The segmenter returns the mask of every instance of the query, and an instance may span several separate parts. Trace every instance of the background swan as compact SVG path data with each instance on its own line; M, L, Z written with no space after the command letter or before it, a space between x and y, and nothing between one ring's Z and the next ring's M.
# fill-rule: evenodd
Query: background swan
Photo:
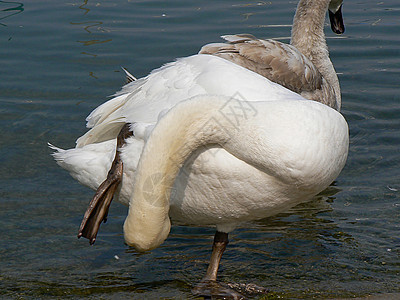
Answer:
M299 1L294 18L290 45L278 41L258 39L248 34L226 35L221 37L230 43L214 43L203 46L199 53L215 55L226 59L253 71L309 99L317 101L339 110L341 105L341 96L339 82L331 60L330 60L323 30L325 17L326 1L314 0ZM342 16L342 0L334 0L329 3L329 13L332 31L341 35L345 31Z
M219 57L201 54L178 60L154 71L148 76L128 84L112 99L94 110L87 119L90 130L78 140L76 149L64 150L52 147L58 151L53 154L59 165L68 170L74 178L95 190L105 179L116 151L116 138L124 124L130 123L134 136L125 139L126 144L116 153L121 157L124 167L118 199L127 204L130 200L130 211L124 227L126 241L141 251L157 247L169 233L169 218L176 223L204 225L216 225L217 231L212 260L205 279L215 281L220 257L227 242L227 233L234 229L240 222L262 218L277 213L308 199L328 186L343 168L347 155L348 140L347 125L340 114L324 105L305 99L299 95L253 72ZM232 145L210 138L206 143L194 142L187 153L180 153L181 147L174 147L178 152L171 156L171 146L150 147L155 143L168 143L178 140L185 146L186 142L203 140L196 132L210 136L207 126L182 139L181 133L195 118L192 112L212 123L216 122L216 132L227 130L229 136L234 133L236 137ZM146 175L143 171L156 170L157 166L147 167L148 157L168 161L172 157L178 159L161 172ZM168 177L167 191L172 190L171 199L165 200L165 190L155 192L154 186L163 182ZM95 211L96 216L102 209L100 221L107 216L108 206ZM177 129L160 140L166 127ZM150 197L140 200L140 191L150 193ZM326 4L318 13L324 16L329 2L325 0ZM155 149L167 149L165 153L154 154ZM188 106L176 104L190 98ZM120 181L116 181L110 185L115 191ZM234 119L227 118L233 109ZM180 120L184 115L189 124ZM315 143L315 147L308 147L308 143ZM310 131L308 126L314 126L315 131ZM267 165L261 158L269 159Z

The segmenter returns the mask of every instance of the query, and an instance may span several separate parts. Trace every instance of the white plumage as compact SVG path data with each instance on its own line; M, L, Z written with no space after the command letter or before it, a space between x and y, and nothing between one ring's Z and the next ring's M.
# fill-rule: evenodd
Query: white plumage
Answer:
M129 83L112 99L96 108L87 119L88 132L77 140L77 148L65 150L49 145L56 151L53 155L59 165L70 172L73 177L94 190L105 180L116 152L117 135L126 123L130 124L133 134L118 151L123 163L122 181L116 199L129 206L129 213L124 225L125 241L141 251L153 249L167 238L171 223L217 226L217 232L228 233L242 222L271 216L309 199L323 190L338 176L346 161L348 149L348 129L346 121L339 112L323 104L310 100L256 73L223 58L204 54L199 54L177 60L151 72L148 76ZM293 82L293 74L302 74L310 86L319 86L319 92L312 92L319 97L328 91L332 100L330 106L340 108L340 90L336 74L329 59L323 34L323 24L310 28L301 28L302 20L295 19L296 28L307 33L312 28L317 28L316 40L311 44L309 35L303 45L309 45L313 62L303 55L293 62L297 50L283 60L287 65L281 74L288 74L287 83ZM224 236L223 247L215 253L206 276L207 280L215 280L219 261L228 240ZM322 21L330 1L318 2L319 10L312 10ZM301 0L297 9L305 10L314 0ZM297 44L302 44L296 31ZM323 103L325 99L313 99Z
M241 150L250 153L259 148L275 146L276 170L264 169L246 162L237 154L232 154L214 143L195 149L183 166L175 182L171 200L170 215L173 221L186 224L217 225L218 231L231 231L238 223L272 215L309 198L326 188L338 175L344 164L347 152L347 127L341 114L326 106L303 98L299 95L284 88L251 71L220 58L208 55L196 55L180 59L152 72L149 76L126 85L116 97L94 110L87 119L92 129L78 139L77 148L59 151L53 155L60 165L68 170L83 184L96 188L105 179L115 152L115 137L124 123L133 123L134 135L120 151L124 165L124 176L118 200L127 204L134 193L133 186L137 165L142 153L142 149L154 126L162 115L182 101L196 95L202 95L206 104L211 99L222 99L219 108L213 109L220 113L219 117L211 118L213 112L207 105L202 109L207 121L220 123L222 130L230 130L223 122L227 120L236 125L243 136L239 142L245 147ZM278 178L273 174L277 171L307 172L300 181L294 174L287 174L285 178ZM255 134L263 128L268 128L270 135L264 138ZM168 138L179 139L179 132L173 132ZM295 112L288 109L292 102L297 104ZM184 75L186 85L178 85ZM270 111L270 102L274 104L275 112ZM310 134L309 126L314 126L315 130ZM311 186L306 192L301 190L306 186ZM157 173L157 167L152 172Z

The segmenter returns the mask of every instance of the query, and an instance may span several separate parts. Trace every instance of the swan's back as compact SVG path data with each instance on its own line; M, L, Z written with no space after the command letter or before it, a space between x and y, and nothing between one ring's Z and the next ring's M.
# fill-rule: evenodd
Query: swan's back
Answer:
M247 69L219 57L201 54L179 59L151 72L148 76L125 85L115 97L94 110L87 119L87 126L91 129L83 136L77 140L77 148L88 144L96 143L115 138L124 123L141 123L150 124L156 122L159 117L182 100L198 95L205 94L213 95L217 94L230 97L237 97L245 101L270 101L294 99L303 99L301 96Z

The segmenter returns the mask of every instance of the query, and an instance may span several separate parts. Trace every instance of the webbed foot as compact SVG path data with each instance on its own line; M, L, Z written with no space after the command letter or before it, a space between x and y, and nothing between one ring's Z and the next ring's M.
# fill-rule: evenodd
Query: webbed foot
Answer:
M206 299L246 299L246 297L229 287L229 285L211 280L205 280L200 283L194 288L192 289L192 293L196 296L203 297Z
M122 179L123 169L123 163L120 157L120 153L118 149L122 147L125 143L125 139L134 134L129 129L129 124L125 124L121 130L117 138L117 148L114 160L108 173L106 180L100 185L90 203L88 208L85 213L78 233L78 238L82 237L88 238L91 245L95 242L100 225L103 221L106 222L109 209L111 203L114 195Z

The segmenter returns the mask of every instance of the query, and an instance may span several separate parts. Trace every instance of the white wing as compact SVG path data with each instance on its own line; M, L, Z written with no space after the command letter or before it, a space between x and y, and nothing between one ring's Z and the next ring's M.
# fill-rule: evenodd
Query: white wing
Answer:
M92 129L77 140L77 148L88 144L100 142L115 138L124 123L155 123L159 116L181 101L194 96L204 94L221 95L238 98L245 101L274 101L284 99L303 99L301 96L259 75L240 66L221 58L202 54L179 59L151 72L148 76L125 85L119 93L112 99L95 109L87 118L87 126Z

